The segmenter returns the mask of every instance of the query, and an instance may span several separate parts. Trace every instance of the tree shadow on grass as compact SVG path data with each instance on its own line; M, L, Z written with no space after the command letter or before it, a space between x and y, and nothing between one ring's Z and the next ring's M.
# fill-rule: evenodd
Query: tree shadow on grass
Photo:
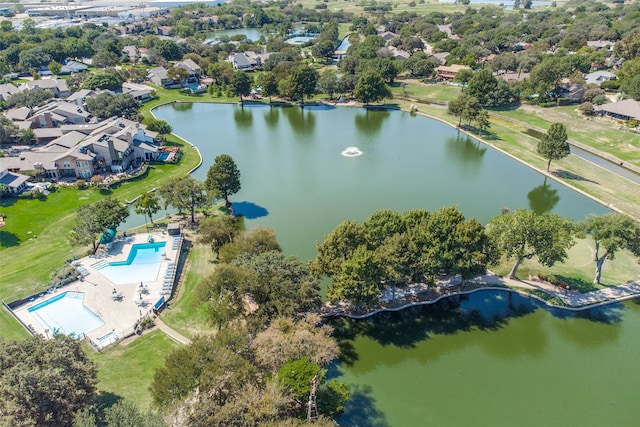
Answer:
M18 236L14 233L0 229L0 248L6 248L10 247L19 246L20 240Z
M589 182L599 185L599 183L576 174L565 170L556 170L551 173L555 176L564 179Z

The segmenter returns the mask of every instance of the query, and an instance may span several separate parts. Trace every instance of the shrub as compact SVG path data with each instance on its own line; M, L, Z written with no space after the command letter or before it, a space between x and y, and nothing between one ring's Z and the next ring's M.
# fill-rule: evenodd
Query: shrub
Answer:
M608 98L604 95L598 95L594 97L593 102L594 105L602 105L609 102Z
M88 186L87 185L86 181L82 179L78 179L75 184L78 189L84 189Z
M102 176L98 175L93 175L90 180L91 184L95 187L99 187L103 182L104 180Z
M608 91L616 91L618 90L620 86L620 82L614 79L610 80L608 80L603 82L600 84L600 88L605 90Z
M626 125L630 128L634 128L638 127L638 120L634 119L633 119L626 121Z
M580 105L578 109L583 115L587 116L591 116L595 114L594 105L590 102L584 102L584 103Z
M542 102L538 105L541 107L546 108L553 107L557 105L557 103L553 101L548 101L550 102Z
M560 106L566 106L571 104L572 102L570 98L566 98L562 97L564 98L558 98L557 100L557 104Z

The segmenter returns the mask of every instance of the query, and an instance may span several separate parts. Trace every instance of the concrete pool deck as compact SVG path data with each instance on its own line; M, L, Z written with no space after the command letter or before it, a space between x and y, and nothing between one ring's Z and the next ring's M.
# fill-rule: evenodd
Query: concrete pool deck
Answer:
M59 288L15 309L14 314L26 325L38 334L47 335L45 329L28 309L65 292L82 292L84 295L83 304L97 316L104 321L103 325L87 333L88 338L95 343L100 344L100 338L113 333L120 339L132 334L134 326L141 318L153 309L153 305L163 297L167 300L173 292L177 277L177 273L170 277L165 277L171 265L178 267L180 245L175 246L174 242L181 237L157 233L142 233L118 238L110 249L102 256L91 255L73 262L76 268L84 273L82 280L77 280L63 287ZM143 282L148 291L142 294L143 306L139 305L140 301L139 282L124 284L114 284L105 277L94 266L110 262L122 261L126 259L133 245L147 243L150 234L155 242L166 242L162 259L155 280ZM162 295L164 281L171 281L171 293ZM123 296L118 299L113 298L114 289Z

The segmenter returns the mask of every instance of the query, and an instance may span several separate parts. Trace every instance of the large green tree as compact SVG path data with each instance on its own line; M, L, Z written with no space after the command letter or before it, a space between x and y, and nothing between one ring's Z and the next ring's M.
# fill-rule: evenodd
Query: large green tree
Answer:
M19 130L17 126L9 119L3 115L0 115L0 144L8 143L12 141L13 137L19 135Z
M595 246L593 255L596 266L595 270L594 283L600 285L603 263L608 259L614 259L616 253L621 250L627 250L637 257L640 257L640 225L632 219L620 213L611 213L603 215L594 215L588 216L585 220L578 224L578 228L592 237L595 243Z
M85 408L95 398L97 379L97 368L88 358L77 339L58 334L51 339L47 339L37 334L25 340L19 341L6 341L0 337L0 424L10 426L67 426L72 424L76 412Z
M391 96L391 92L386 85L384 80L380 73L375 70L370 69L363 72L359 77L356 85L354 89L354 95L357 100L366 104L378 101Z
M470 123L476 120L481 114L483 110L477 98L466 93L462 93L456 98L448 102L448 113L459 118L458 128L459 128L464 120Z
M239 96L242 104L244 101L244 96L248 96L251 92L251 89L253 82L252 78L246 72L242 71L234 71L231 78L231 87L234 95Z
M231 156L227 154L221 154L216 157L213 164L208 171L205 183L206 189L212 194L217 194L224 198L226 206L230 206L229 196L235 194L241 189L240 176L240 172L236 164Z
M565 125L560 123L553 123L545 135L543 135L537 146L537 152L546 159L548 160L547 165L547 171L549 171L551 162L553 160L559 160L569 155L570 153L570 146L567 141L568 139Z
M153 224L153 220L152 216L160 210L160 200L158 196L151 192L148 192L143 194L136 200L135 205L135 214L143 214L146 222L148 216L150 222Z
M518 208L516 211L503 214L492 219L487 226L487 232L498 252L505 255L507 259L516 259L508 277L516 280L517 270L520 264L525 258L530 259L535 256L542 265L549 267L567 258L567 251L574 243L574 227L571 221L556 214L543 213L539 215L532 211Z
M199 242L210 246L217 256L221 247L226 244L233 242L234 239L237 232L236 222L230 216L212 216L201 219L199 226Z
M129 215L128 207L116 199L109 197L98 201L80 206L77 211L77 217L75 226L71 229L70 240L72 244L81 245L92 244L94 254L99 245L99 236L108 229L116 229Z
M195 180L190 175L182 178L171 180L158 189L159 195L163 198L165 206L171 205L180 211L187 210L190 214L192 223L195 223L195 210L200 207L204 207L208 205L210 199L207 195L204 184L200 181Z

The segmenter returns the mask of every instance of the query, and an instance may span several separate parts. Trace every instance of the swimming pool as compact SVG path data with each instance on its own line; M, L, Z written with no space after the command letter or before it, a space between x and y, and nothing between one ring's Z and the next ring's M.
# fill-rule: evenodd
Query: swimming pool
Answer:
M49 299L30 308L28 310L50 335L57 331L66 335L80 336L89 332L105 324L100 318L84 305L83 301L85 293L68 291Z
M132 246L127 258L125 261L113 262L102 264L98 266L94 266L102 275L115 284L123 284L156 281L159 269L165 250L166 242L152 242L154 243L135 244Z

